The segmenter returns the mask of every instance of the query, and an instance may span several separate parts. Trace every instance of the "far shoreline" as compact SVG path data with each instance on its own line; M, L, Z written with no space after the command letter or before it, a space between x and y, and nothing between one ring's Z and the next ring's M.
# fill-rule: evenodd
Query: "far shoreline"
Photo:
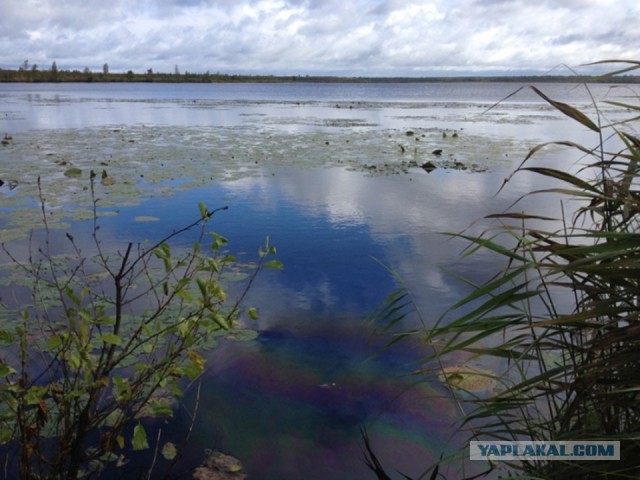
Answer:
M497 83L608 83L633 84L640 83L640 76L633 75L613 76L559 75L450 76L434 77L363 77L300 75L256 75L209 73L160 73L150 70L145 73L135 73L131 71L124 73L98 72L71 70L50 70L24 69L14 70L0 69L0 83L469 83L474 82Z

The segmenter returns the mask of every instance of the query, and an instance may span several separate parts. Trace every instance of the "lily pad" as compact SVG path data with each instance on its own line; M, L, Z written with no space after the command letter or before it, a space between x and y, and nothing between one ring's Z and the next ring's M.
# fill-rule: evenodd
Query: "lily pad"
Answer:
M160 220L160 218L152 216L136 216L134 219L135 222L142 222L140 223L149 222L155 222Z
M256 339L259 335L257 331L252 329L238 329L230 333L227 338L231 340L240 341L251 341Z
M438 379L443 383L460 390L467 392L476 394L485 392L489 393L493 392L497 384L497 379L495 374L489 370L462 365L444 367Z
M338 166L372 175L413 174L428 161L441 170L464 170L475 173L483 172L503 163L510 164L509 158L526 150L522 142L468 134L455 138L443 138L440 128L414 128L412 136L406 136L407 129L390 129L362 123L356 117L325 126L325 119L309 118L313 127L292 134L288 129L272 129L264 120L246 127L170 126L137 126L39 130L23 133L11 143L11 152L0 148L0 164L3 168L3 177L11 178L20 187L13 191L10 200L15 208L8 213L9 220L0 233L0 241L7 241L24 238L30 230L41 227L41 214L37 197L40 188L48 207L63 213L49 219L49 227L54 228L69 220L81 220L93 211L90 181L95 180L95 192L102 208L118 208L139 204L143 198L172 195L175 191L205 186L215 181L230 181L255 176L272 175L275 168L313 168ZM35 167L43 181L37 186L33 175ZM305 119L295 118L288 120L296 125L305 124ZM440 158L432 155L434 147L443 148Z
M193 478L200 480L233 480L231 479L243 480L247 478L246 474L243 470L242 464L236 458L218 451L214 451L209 453L202 465L196 468L193 472Z
M76 167L71 167L64 171L64 176L71 178L77 178L81 177L82 173L82 170Z

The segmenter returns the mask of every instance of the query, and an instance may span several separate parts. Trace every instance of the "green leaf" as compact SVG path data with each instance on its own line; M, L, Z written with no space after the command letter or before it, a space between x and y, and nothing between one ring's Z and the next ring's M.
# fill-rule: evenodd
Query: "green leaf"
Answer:
M17 372L16 371L6 363L2 362L1 364L0 362L0 378L3 378L13 374Z
M12 440L13 434L13 429L8 426L8 425L4 424L0 425L0 444L5 444Z
M177 453L176 445L171 442L167 442L163 447L161 453L163 457L167 460L172 460L176 457Z
M226 238L214 232L209 232L213 239L213 241L211 244L212 249L217 252L221 246L223 246L227 245L228 241Z
M81 300L70 287L69 288L68 286L63 289L68 297L76 306L80 306L81 302Z
M161 398L156 400L151 400L149 404L150 412L153 417L173 417L173 412L172 403L167 399Z
M78 369L82 366L83 362L81 356L77 353L72 353L68 355L67 362L68 360L70 366L74 369Z
M205 204L199 201L198 206L201 218L204 219L208 218L209 217L209 213Z
M537 88L534 86L530 87L542 98L564 114L577 121L595 132L600 132L600 128L590 119L585 114L573 107L564 103L552 100Z
M203 299L207 299L209 296L208 290L207 286L208 286L206 281L200 278L196 278L196 282L200 290Z
M228 331L232 326L232 322L230 319L218 312L210 312L212 313L206 317L211 320L215 323L215 324L222 329Z
M171 255L171 251L170 247L167 243L163 243L159 245L161 246L156 247L153 251L154 255L159 258L165 261L165 264L170 261Z
M52 352L58 350L65 340L66 334L60 334L58 335L54 335L50 337L47 343L47 351Z
M132 439L132 444L133 450L143 450L149 448L147 437L144 427L140 423L134 427L134 431Z
M268 262L266 262L262 265L266 268L269 268L278 270L282 270L284 266L282 262L276 260L272 260Z
M39 386L31 386L27 391L24 400L28 405L34 405L38 404L41 399L43 399L48 390L47 387Z
M118 422L122 421L124 415L121 409L117 408L113 410L112 410L105 419L104 421L104 425L111 427L113 427Z
M106 333L99 336L99 339L105 343L113 345L121 345L122 341L121 337L115 334L111 333Z
M529 171L560 180L576 186L584 190L599 194L599 190L589 183L575 176L563 171L551 168L537 167L528 167L521 170L525 171Z
M455 238L461 238L467 240L473 244L477 245L477 247L486 248L506 257L525 263L528 259L522 256L515 251L491 240L478 236L479 237L465 235L457 233L450 233L446 232L443 234Z
M202 356L197 353L193 351L188 351L189 361L184 365L184 370L186 374L190 380L194 380L200 375L204 372L205 360Z
M250 318L255 321L256 321L259 319L259 315L257 309L254 307L250 307L252 308L248 308L247 313Z
M14 342L14 338L13 334L9 331L5 330L0 330L0 343L8 344L12 344Z
M118 401L128 401L132 394L131 388L128 383L119 376L115 375L112 380L114 385L114 389L115 397Z

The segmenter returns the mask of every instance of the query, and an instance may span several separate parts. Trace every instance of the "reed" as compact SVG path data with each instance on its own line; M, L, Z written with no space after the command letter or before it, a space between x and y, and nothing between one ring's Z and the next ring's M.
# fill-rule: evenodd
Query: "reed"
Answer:
M403 286L392 295L372 317L380 329L393 332L394 340L417 336L430 347L424 359L423 374L435 368L448 380L446 365L463 354L472 362L503 365L501 370L487 375L498 386L487 396L462 397L450 388L463 413L462 428L468 429L470 440L586 440L621 441L621 461L512 462L505 465L510 475L531 478L638 478L640 471L640 218L639 164L640 160L640 139L634 131L640 118L638 97L603 102L624 112L623 118L611 122L603 115L603 103L593 99L595 113L590 116L574 107L549 98L539 88L529 87L549 104L593 132L597 146L593 148L569 141L550 142L533 148L502 187L507 188L513 175L540 175L549 179L549 188L530 192L503 212L487 216L493 224L478 236L452 232L446 235L468 242L464 255L470 262L477 251L490 251L503 266L481 285L462 278L472 291L446 311L435 323L406 333L395 328L406 315L415 312L410 292ZM577 173L537 164L540 152L552 143L581 153L583 160ZM532 195L555 195L559 199L556 214L522 211L523 200ZM603 62L622 67L609 75L613 76L640 68L640 62L616 60Z

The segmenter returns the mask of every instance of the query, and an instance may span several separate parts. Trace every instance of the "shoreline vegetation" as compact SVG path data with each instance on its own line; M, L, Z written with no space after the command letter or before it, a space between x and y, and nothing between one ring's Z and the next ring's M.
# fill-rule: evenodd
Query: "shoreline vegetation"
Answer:
M21 68L17 70L0 69L0 83L90 83L94 82L109 83L217 83L386 83L496 82L531 83L640 83L640 76L628 75L609 77L578 75L549 75L491 76L421 77L356 77L300 75L281 76L214 73L169 73L153 72L152 68L143 73L135 73L130 70L124 73L110 73L106 64L102 72L94 72L87 68L82 71L76 70L59 70L53 67L48 70L39 70L36 64L30 68Z
M515 175L539 175L551 182L541 189L526 187L517 201L483 218L491 222L478 234L463 231L444 233L450 238L466 242L460 257L471 263L478 252L496 259L496 267L480 280L478 275L449 272L468 286L468 293L434 321L416 306L413 294L394 270L386 267L400 286L372 313L371 324L389 338L389 347L408 337L424 343L425 353L421 370L411 366L410 376L424 375L424 382L441 381L462 413L457 430L468 434L469 441L580 441L619 442L620 459L593 461L580 456L566 462L548 458L486 458L486 472L467 478L484 478L495 470L498 478L557 479L640 479L640 302L640 139L637 135L639 98L635 92L618 101L593 99L589 111L549 98L540 87L529 87L555 109L592 132L595 147L568 140L551 140L533 147L503 183L496 194L508 187ZM446 478L437 471L442 465L466 459L464 450L434 464L418 478ZM556 151L553 162L539 157L540 151L553 145L581 155L580 161L568 163L563 150ZM526 198L542 195L552 200L544 210L529 210L520 203ZM640 61L610 60L602 63L625 65L605 78L640 68ZM372 450L368 448L368 464L379 478L389 478ZM612 122L600 106L614 107L624 114ZM415 330L403 329L408 315L415 316Z

